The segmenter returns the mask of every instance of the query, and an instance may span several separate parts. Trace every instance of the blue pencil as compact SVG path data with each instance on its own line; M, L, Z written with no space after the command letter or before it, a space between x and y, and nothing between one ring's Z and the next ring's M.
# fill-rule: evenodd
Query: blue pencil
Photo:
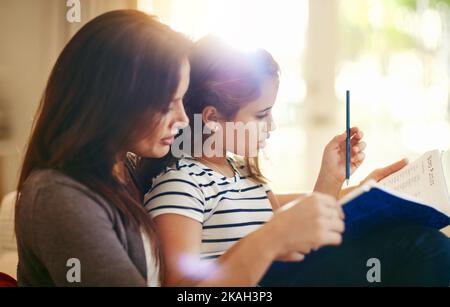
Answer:
M346 92L346 178L346 182L347 186L348 186L350 175L350 92L348 89Z

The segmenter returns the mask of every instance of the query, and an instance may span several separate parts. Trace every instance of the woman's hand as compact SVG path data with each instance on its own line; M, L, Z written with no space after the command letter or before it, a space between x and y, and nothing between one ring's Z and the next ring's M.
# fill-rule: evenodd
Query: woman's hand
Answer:
M265 225L269 227L268 236L274 236L278 242L279 246L278 260L298 261L303 260L304 256L314 250L316 250L325 245L339 245L342 241L342 234L344 230L344 214L336 199L328 195L317 193L313 193L300 201L301 202L286 205L277 210L272 220Z
M324 150L321 167L314 191L328 194L337 197L344 181L345 181L346 163L346 131L345 133L335 136L326 146ZM361 141L363 137L363 133L356 126L350 129L350 174L353 174L365 159L364 149L366 148L366 143Z

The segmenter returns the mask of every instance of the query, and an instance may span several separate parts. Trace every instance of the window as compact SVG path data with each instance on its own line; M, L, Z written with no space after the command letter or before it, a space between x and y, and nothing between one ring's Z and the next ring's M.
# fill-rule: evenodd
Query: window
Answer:
M352 125L358 125L365 133L365 140L368 144L365 163L352 177L351 183L356 184L374 169L388 164L406 156L413 158L430 149L450 147L449 103L450 65L450 0L349 0L341 1L319 0L153 0L140 0L139 7L160 17L163 22L195 39L213 31L240 48L262 47L270 51L281 67L281 83L274 114L278 128L272 135L262 159L264 172L277 192L290 192L312 189L319 169L323 148L333 136L345 131L345 90L351 90Z

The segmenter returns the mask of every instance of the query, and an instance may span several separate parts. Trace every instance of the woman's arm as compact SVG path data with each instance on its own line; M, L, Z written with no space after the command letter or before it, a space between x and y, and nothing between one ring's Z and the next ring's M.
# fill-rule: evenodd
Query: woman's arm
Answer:
M307 196L309 194L305 193L296 193L292 194L274 194L279 205L280 206L282 206L294 200L303 198ZM270 195L269 198L270 200ZM269 193L271 193L270 191Z
M59 183L49 185L41 188L32 203L25 203L20 205L16 221L18 243L23 254L33 253L39 259L55 286L146 286L146 281L136 267L120 241L111 221L112 213L108 211L107 205L98 203L94 199L78 189L68 185ZM70 273L70 268L68 261L74 258L79 259L80 282L70 282L67 277Z
M276 237L276 232L270 227L262 227L239 241L216 261L202 262L200 258L200 252L202 225L198 222L190 218L175 214L166 214L155 217L155 222L160 240L164 265L163 269L164 275L163 285L168 286L255 286L277 255L279 248L279 243Z
M276 200L279 205L280 206L275 208L278 208L288 203L297 199L301 199L307 196L309 194L305 193L299 193L295 194L274 194L274 196ZM354 189L358 187L359 186L353 186L341 190L339 193L338 200L345 196L347 194L354 190ZM269 199L271 198L269 195Z

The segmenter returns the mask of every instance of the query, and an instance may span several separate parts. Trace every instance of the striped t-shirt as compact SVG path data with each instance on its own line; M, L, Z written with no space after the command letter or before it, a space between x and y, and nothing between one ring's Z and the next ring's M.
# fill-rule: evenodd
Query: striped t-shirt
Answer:
M273 216L272 207L267 194L270 190L267 185L258 183L246 177L246 170L244 166L238 164L233 158L227 158L235 173L234 177L225 177L196 160L190 157L184 157L175 164L169 167L153 181L152 187L145 197L145 207L153 218L159 215L168 213L182 215L193 219L202 224L202 231L200 255L202 259L212 259L217 258L224 253L241 238L254 231L267 221Z

